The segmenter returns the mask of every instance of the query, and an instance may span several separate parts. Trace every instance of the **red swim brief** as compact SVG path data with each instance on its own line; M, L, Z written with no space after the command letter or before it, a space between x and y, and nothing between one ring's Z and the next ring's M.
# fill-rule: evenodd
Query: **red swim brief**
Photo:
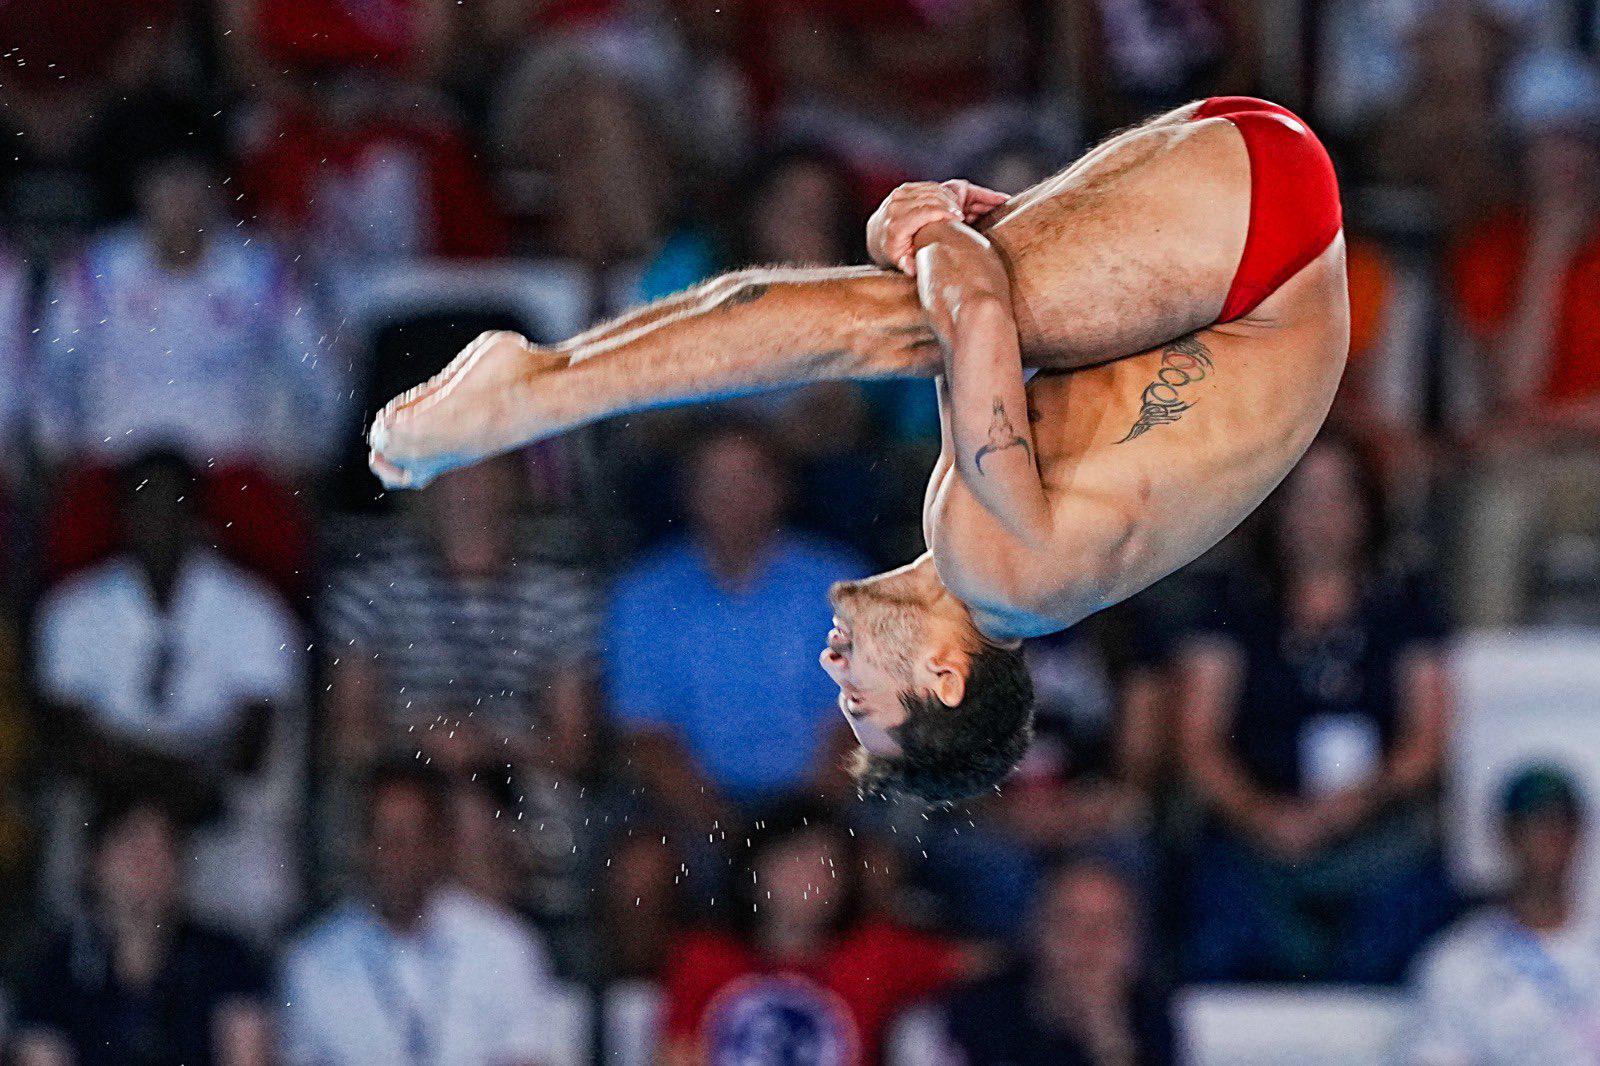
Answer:
M1233 322L1251 311L1326 249L1342 227L1342 212L1335 173L1326 150L1306 123L1286 108L1264 100L1247 97L1214 97L1203 102L1190 121L1221 116L1233 124L1243 137L1251 165L1251 199L1248 232L1242 257L1217 322Z

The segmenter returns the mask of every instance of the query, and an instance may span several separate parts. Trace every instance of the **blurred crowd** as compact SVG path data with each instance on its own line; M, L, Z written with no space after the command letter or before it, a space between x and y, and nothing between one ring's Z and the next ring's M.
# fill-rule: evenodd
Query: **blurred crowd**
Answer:
M1571 0L31 0L0 11L0 914L0 1060L28 1066L284 1063L551 1066L574 1060L558 1018L576 993L597 1005L645 989L650 1019L582 1033L591 1054L622 1063L877 1063L908 1006L931 1003L938 1062L1118 1065L1175 1061L1173 989L1206 981L1405 985L1416 1003L1401 1057L1415 1063L1600 1062L1600 943L1579 916L1586 783L1559 759L1520 766L1496 785L1492 816L1509 859L1506 885L1488 897L1451 877L1442 846L1454 712L1450 649L1463 633L1600 624L1600 6ZM829 625L828 585L913 558L939 424L928 382L836 383L598 425L388 497L366 473L360 427L387 397L433 373L483 328L513 328L543 342L744 264L859 262L865 214L900 180L960 176L1015 193L1149 112L1218 93L1268 95L1307 114L1334 152L1344 188L1353 319L1352 363L1328 428L1262 511L1210 555L1147 593L1027 649L1039 696L1037 743L999 794L937 812L858 800L841 764L851 742L816 658Z

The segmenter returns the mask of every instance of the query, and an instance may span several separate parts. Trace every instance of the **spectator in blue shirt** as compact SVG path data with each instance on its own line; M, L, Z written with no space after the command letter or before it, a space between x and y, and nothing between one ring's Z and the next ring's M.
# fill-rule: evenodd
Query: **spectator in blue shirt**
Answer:
M683 488L692 533L649 554L619 578L605 626L607 685L612 708L629 736L633 769L660 800L696 821L726 816L732 804L748 805L807 783L836 721L836 691L818 664L817 633L828 628L827 590L832 583L864 573L864 563L846 551L784 530L781 519L790 485L780 452L757 426L726 421L698 440L685 461Z

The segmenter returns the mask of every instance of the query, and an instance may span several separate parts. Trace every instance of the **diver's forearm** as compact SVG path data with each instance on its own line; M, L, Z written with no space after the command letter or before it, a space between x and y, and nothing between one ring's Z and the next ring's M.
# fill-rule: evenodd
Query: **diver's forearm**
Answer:
M1050 510L1039 476L1027 402L1019 342L1004 268L986 240L963 225L939 224L919 234L918 271L920 300L941 343L947 428L958 474L978 501L1020 542L1038 547L1048 543L1051 526Z

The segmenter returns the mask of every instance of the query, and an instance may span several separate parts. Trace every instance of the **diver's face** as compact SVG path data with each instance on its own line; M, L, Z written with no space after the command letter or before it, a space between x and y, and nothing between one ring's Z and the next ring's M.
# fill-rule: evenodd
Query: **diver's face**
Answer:
M839 705L863 747L873 755L898 756L900 748L889 732L904 723L908 715L900 695L915 686L914 660L926 638L933 593L916 571L902 570L865 580L838 583L829 591L836 621L821 657L821 664L840 689Z

